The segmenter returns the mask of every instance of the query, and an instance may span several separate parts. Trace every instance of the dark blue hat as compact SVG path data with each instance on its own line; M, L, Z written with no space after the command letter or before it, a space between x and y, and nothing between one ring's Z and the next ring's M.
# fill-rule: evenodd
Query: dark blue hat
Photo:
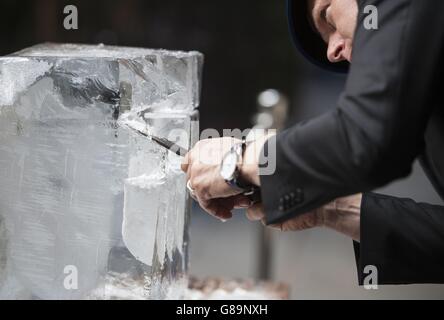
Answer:
M314 29L309 19L308 0L287 0L287 12L290 32L295 45L302 54L310 61L321 68L336 72L345 73L348 71L349 63L345 61L337 63L330 62L327 57L327 45L320 36Z

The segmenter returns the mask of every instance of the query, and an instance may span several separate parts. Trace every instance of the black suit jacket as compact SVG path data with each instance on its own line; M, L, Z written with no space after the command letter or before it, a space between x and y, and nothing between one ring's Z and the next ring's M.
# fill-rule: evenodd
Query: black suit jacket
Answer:
M440 195L444 198L444 107L441 101L444 90L444 18L444 0L366 0L359 1L360 11L354 42L352 63L345 88L335 108L320 117L298 124L270 139L265 147L270 151L276 149L277 165L275 174L261 176L262 195L268 224L280 222L312 210L339 197L369 191L410 174L414 160L420 158L426 172ZM412 200L388 197L365 193L361 213L361 242L357 249L359 277L362 281L364 265L374 265L378 267L380 283L407 283L444 282L444 207L415 204ZM365 5L376 5L379 15L379 30L365 30L363 22L364 18L363 9Z

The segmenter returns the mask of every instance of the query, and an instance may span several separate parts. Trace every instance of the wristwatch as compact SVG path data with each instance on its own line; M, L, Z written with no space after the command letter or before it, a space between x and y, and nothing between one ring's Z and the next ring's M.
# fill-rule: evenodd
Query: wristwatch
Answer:
M250 142L247 142L245 139L240 143L235 144L225 156L222 160L220 167L220 173L223 179L233 188L240 191L245 195L249 197L253 202L260 202L260 192L259 188L251 184L244 182L240 174L240 167L242 163L244 153L247 146Z

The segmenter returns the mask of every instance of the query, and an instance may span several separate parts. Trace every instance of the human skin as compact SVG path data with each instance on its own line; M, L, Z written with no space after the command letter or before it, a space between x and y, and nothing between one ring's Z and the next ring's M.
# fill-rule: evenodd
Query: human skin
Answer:
M247 208L247 217L253 221L265 221L265 214L262 204L251 204L248 199L232 189L222 178L219 173L220 164L224 155L229 151L232 144L241 142L233 138L202 140L187 154L182 164L182 170L187 173L187 177L192 187L195 191L195 198L203 209L214 216L222 220L231 218L233 208ZM314 27L328 46L326 54L329 60L334 63L346 60L352 62L352 53L353 37L356 26L358 8L356 0L309 0L309 10L308 14L311 18ZM360 210L362 195L358 194L338 199L317 209L288 220L280 224L269 226L284 231L295 231L317 227L328 227L357 241L360 241ZM246 181L257 186L261 186L258 165L260 153L264 144L271 137L265 135L258 138L246 148L240 169L241 177ZM211 163L202 160L202 155L211 155L212 159Z
M352 51L353 39L357 21L358 7L356 0L308 0L309 4L309 12L307 13L311 18L312 23L314 27L318 32L323 40L328 44L327 55L330 62L334 63L346 60L351 62L352 58Z

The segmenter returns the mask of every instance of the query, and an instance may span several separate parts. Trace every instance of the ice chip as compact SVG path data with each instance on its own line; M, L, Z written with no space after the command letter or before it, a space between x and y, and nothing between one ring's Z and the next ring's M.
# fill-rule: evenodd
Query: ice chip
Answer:
M135 258L149 266L152 265L154 250L158 215L164 214L163 207L167 202L168 186L166 186L166 176L160 171L148 176L144 175L126 180L125 185L124 216L122 231L124 243Z

